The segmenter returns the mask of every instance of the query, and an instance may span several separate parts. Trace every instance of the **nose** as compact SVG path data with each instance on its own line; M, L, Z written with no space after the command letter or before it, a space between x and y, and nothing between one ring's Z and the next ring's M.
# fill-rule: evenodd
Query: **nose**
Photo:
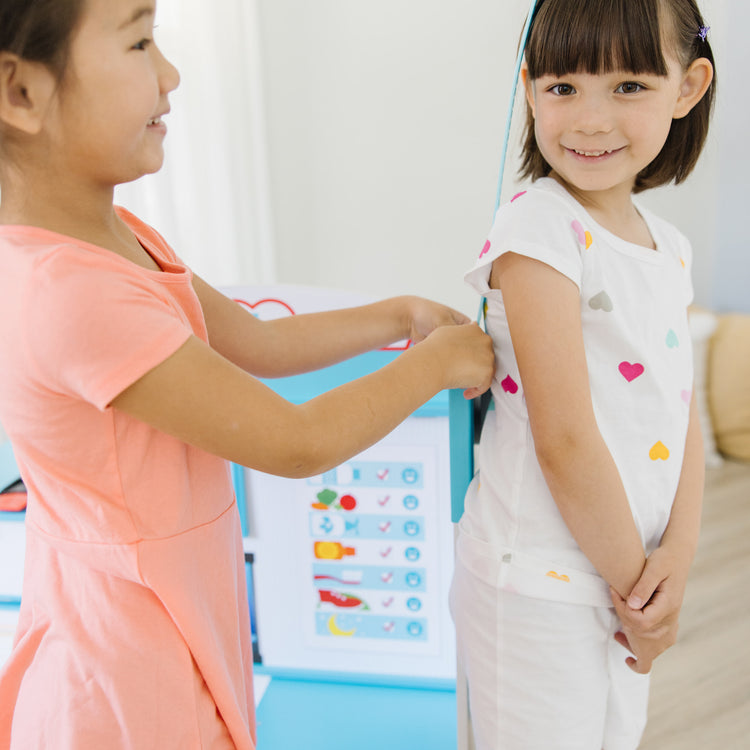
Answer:
M603 98L595 97L587 97L582 99L579 106L574 123L574 129L586 135L592 135L610 132L613 128L613 122L612 113L609 104Z
M156 61L158 78L161 94L168 94L176 89L180 82L180 76L177 69L163 54L159 48L154 45L157 57Z

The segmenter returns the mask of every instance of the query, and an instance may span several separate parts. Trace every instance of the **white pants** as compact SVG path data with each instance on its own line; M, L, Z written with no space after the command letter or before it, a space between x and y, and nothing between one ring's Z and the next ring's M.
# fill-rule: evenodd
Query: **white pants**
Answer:
M636 750L646 723L649 677L633 673L624 661L629 653L613 639L620 625L613 609L548 601L501 590L482 581L462 564L459 556L451 590L451 608L457 631L459 655L464 665L468 682L471 721L477 750Z

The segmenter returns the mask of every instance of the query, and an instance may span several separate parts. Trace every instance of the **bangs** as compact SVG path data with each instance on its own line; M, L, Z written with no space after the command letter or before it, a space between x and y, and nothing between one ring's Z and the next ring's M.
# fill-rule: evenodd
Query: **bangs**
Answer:
M543 0L538 3L526 52L526 57L530 78L535 79L545 75L561 76L576 73L601 74L618 70L667 76L668 72L662 49L664 38L659 22L658 0Z

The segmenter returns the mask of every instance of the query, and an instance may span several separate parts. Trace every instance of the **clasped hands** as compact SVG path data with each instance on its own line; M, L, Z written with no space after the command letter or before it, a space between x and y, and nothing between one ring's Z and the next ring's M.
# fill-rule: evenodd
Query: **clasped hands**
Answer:
M613 603L623 628L615 634L615 639L633 654L625 661L635 673L645 674L650 671L655 658L676 642L679 616L687 580L687 566L681 565L668 549L660 546L648 557L640 578L626 600L614 590L610 589Z

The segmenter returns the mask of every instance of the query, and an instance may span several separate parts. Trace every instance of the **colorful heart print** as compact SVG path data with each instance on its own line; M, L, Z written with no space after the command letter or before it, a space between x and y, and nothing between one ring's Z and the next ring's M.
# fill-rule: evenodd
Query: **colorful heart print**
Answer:
M570 224L576 234L581 245L583 245L587 250L592 244L593 240L591 234L585 229L577 219Z
M601 310L605 312L612 312L614 308L612 301L607 292L603 290L589 299L589 307L594 310Z
M526 194L527 191L524 190L516 194L511 198L510 202L512 203L519 198Z
M668 348L673 349L679 347L679 339L677 335L673 329L670 329L667 334L666 340L666 344Z
M669 458L670 454L668 449L661 441L657 441L652 447L649 452L649 456L652 461L662 460L665 461Z
M639 363L631 363L624 361L619 364L618 368L623 377L629 382L631 382L642 375L644 371L644 366Z
M681 393L681 399L687 404L689 404L691 400L692 394L693 393L689 390L682 390Z
M485 242L485 243L482 250L479 255L479 258L481 258L488 253L491 247L491 243L489 239Z

